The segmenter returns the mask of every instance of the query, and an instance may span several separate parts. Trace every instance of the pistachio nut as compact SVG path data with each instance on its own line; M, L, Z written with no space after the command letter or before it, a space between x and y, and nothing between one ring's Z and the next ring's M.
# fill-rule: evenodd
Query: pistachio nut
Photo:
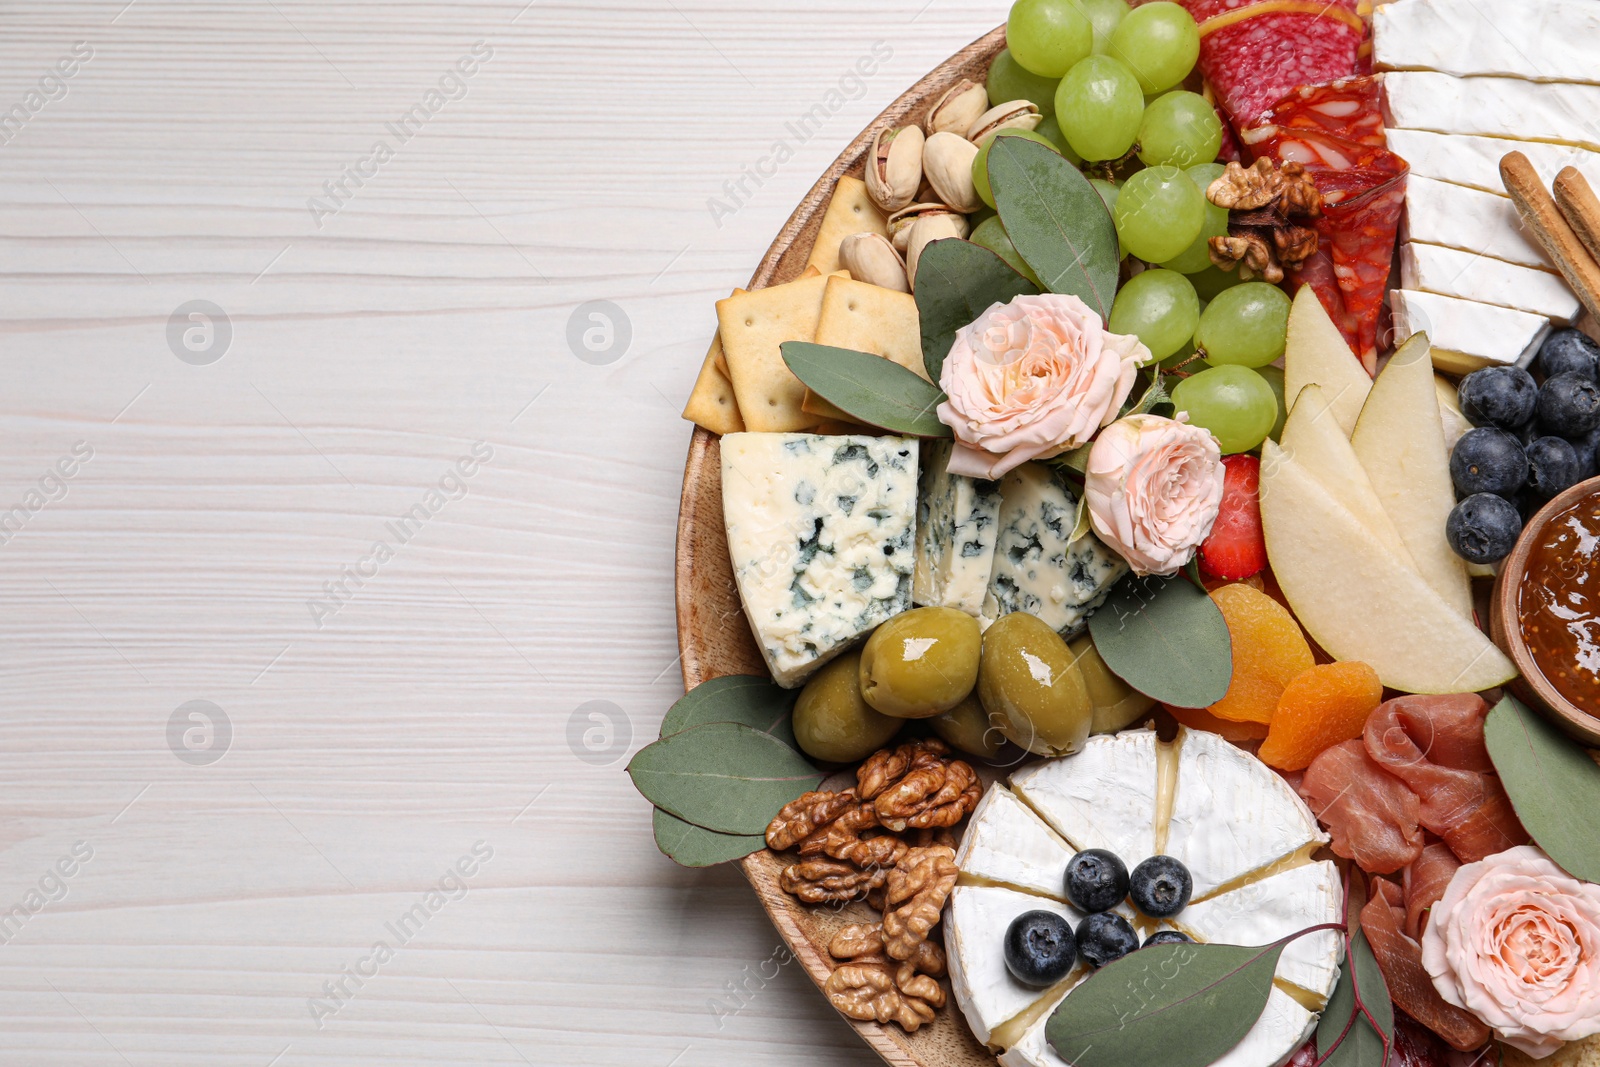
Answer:
M969 79L962 79L943 94L930 109L925 124L926 132L930 135L940 132L950 132L963 135L988 107L987 91L984 86Z
M924 214L947 214L953 211L951 207L933 200L923 200L906 207L890 215L887 221L887 229L890 240L896 250L904 256L910 239L910 228Z
M942 213L926 213L918 217L911 227L906 256L908 278L914 288L917 265L923 250L934 241L946 238L965 238L969 231L967 220L962 215L949 210Z
M941 200L950 207L965 213L977 211L983 204L975 188L972 174L973 162L979 151L976 144L954 133L940 132L927 139L923 154L923 167L930 183Z
M1000 104L986 111L972 123L966 132L967 138L980 146L984 139L998 130L1006 128L1018 128L1032 131L1042 123L1043 117L1036 105L1026 100L1017 100Z
M865 177L870 198L886 213L899 210L912 202L922 181L922 153L925 139L922 130L915 125L881 131L875 138L866 162Z
M888 238L881 234L865 232L849 235L842 240L839 250L840 262L855 280L904 293L911 292L904 260Z

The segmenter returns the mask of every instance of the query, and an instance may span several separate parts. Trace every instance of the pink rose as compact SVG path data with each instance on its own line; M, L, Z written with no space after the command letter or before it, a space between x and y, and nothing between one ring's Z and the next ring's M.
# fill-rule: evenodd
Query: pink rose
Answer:
M1188 424L1182 412L1174 419L1148 414L1130 415L1112 424L1095 439L1085 474L1085 493L1093 528L1102 540L1120 553L1138 575L1170 575L1182 567L1210 532L1223 498L1225 473L1218 444L1208 430Z
M938 419L953 430L956 442L948 467L951 473L994 480L1026 461L1052 457L1087 443L1100 428L1113 420L1131 391L1137 367L1151 359L1150 352L1136 337L1105 332L1100 317L1074 295L1018 296L1007 304L994 304L957 335L942 368L940 384L948 399L937 408Z
M1525 844L1461 867L1452 878L1442 899L1434 906L1422 939L1423 962L1442 998L1481 1017L1504 1042L1535 1058L1546 1057L1568 1042L1600 1033L1600 886L1579 881L1562 871L1539 848Z

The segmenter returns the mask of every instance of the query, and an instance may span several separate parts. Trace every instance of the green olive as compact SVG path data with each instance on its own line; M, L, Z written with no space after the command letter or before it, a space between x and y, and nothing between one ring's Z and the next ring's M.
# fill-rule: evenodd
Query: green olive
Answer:
M994 724L974 692L955 707L929 720L929 724L937 735L953 747L963 752L990 760L996 756L1005 743L1005 738L998 728L998 716Z
M857 679L861 653L853 651L840 656L824 666L804 686L793 709L792 726L796 741L805 753L823 762L846 763L863 759L890 741L902 726L902 720L878 713L863 700Z
M1054 756L1075 753L1085 745L1091 726L1092 708L1087 683L1065 641L1043 621L1027 613L1015 612L1002 616L984 633L978 691L985 709L1001 718L999 726L1006 738L1035 753Z
M977 679L982 637L976 618L961 611L942 607L921 607L897 615L880 626L865 643L860 662L860 688L867 703L884 714L902 718L928 718L955 707L972 691Z
M1069 643L1069 647L1085 679L1092 707L1091 734L1114 733L1128 726L1153 706L1154 700L1132 688L1109 669L1095 647L1090 636L1085 634Z

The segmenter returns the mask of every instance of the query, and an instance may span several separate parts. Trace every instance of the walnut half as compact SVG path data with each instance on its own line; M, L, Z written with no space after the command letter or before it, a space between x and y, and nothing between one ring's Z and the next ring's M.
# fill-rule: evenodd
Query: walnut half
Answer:
M841 965L825 982L824 991L835 1008L851 1019L896 1023L908 1032L914 1032L935 1018L936 1009L943 1006L946 998L942 986L933 978L918 974L914 965L869 958Z
M883 930L886 952L896 960L911 960L919 951L918 946L927 942L930 932L939 921L942 909L954 887L959 871L952 848L937 845L909 850L887 879Z

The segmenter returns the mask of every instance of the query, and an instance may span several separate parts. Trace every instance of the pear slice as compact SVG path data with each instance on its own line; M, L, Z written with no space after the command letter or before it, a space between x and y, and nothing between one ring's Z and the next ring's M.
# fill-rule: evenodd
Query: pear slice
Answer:
M1467 619L1445 602L1415 570L1372 537L1357 517L1331 497L1305 467L1269 440L1263 443L1260 501L1268 557L1276 578L1301 624L1326 651L1339 660L1361 660L1374 668L1385 686L1411 693L1448 693L1481 691L1506 682L1518 673L1509 660Z
M1402 561L1416 569L1410 554L1388 514L1384 509L1368 476L1327 401L1320 385L1313 383L1302 389L1281 435L1282 452L1302 465L1336 501L1349 510L1379 543Z
M1416 334L1399 347L1374 383L1351 437L1352 446L1419 572L1444 601L1470 620L1473 613L1470 584L1463 560L1449 547L1445 533L1447 520L1456 503L1446 450L1427 334Z
M1325 398L1347 437L1352 432L1363 404L1372 386L1372 380L1310 287L1302 286L1295 296L1289 318L1285 355L1285 401L1291 410L1302 389L1312 383L1322 386Z

